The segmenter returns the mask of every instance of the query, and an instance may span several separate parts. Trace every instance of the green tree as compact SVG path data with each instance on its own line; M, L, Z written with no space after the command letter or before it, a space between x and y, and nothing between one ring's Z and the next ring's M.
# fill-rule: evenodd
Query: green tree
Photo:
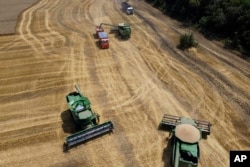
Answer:
M198 43L196 42L192 33L188 34L184 33L186 34L181 35L179 41L180 41L179 46L180 49L185 49L183 50L190 48L190 47L194 47L198 45Z

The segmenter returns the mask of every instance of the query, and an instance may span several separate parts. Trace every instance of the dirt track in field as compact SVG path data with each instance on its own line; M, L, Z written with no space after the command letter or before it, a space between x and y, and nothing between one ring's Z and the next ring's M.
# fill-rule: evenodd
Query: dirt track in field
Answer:
M41 0L23 12L17 25L15 35L0 36L0 137L0 166L54 166L85 166L97 167L101 166L152 167L170 166L169 162L170 151L167 147L167 141L168 133L157 129L164 113L209 121L213 124L211 134L207 140L201 140L200 145L201 150L200 167L229 167L229 150L250 150L250 123L249 119L250 99L250 64L195 33L200 47L183 52L176 48L180 34L188 30L142 1L129 1L136 9L135 15L127 16L121 11L120 1L94 0ZM67 112L65 96L74 90L75 83L79 85L83 92L92 101L92 108L101 115L101 122L112 120L115 126L114 133L90 141L72 149L66 154L62 152L62 145L65 137L71 133L74 126ZM113 34L109 34L110 48L105 50L100 50L97 46L94 36L94 28L102 22L115 24L121 22L130 22L132 29L132 35L130 40L122 41ZM107 33L111 27L104 27Z

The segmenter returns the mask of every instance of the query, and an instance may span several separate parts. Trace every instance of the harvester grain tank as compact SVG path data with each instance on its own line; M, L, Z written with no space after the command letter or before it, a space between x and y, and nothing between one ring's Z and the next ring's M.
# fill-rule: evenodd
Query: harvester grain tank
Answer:
M71 116L72 116L76 126L80 131L67 137L66 137L64 145L64 151L66 151L72 147L95 137L112 131L114 127L112 122L110 121L105 122L101 124L99 124L99 117L100 117L97 113L93 112L91 108L91 104L88 98L83 95L80 91L79 87L75 85L75 87L77 91L69 93L66 97L66 99Z
M121 38L126 39L130 38L131 32L131 28L129 24L127 23L119 23L118 25L114 25L105 23L101 23L99 26L99 29L103 28L102 27L102 25L105 25L113 27L109 30L112 32L117 32L120 37L121 35Z
M134 8L126 2L122 2L122 7L123 11L127 13L127 15L133 15L134 11Z
M175 116L165 114L160 124L161 127L166 129L170 131L170 137L172 134L173 145L171 158L171 162L173 166L174 167L197 167L198 165L198 161L200 156L199 141L201 138L205 137L210 134L210 129L211 125L209 122L205 121L197 120Z

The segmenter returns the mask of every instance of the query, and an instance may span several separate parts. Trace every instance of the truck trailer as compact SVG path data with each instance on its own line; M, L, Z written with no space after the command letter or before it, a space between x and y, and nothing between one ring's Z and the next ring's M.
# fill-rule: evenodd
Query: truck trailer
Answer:
M103 31L104 32L99 32L97 33L99 41L99 44L100 48L105 49L109 48L109 41L107 33Z

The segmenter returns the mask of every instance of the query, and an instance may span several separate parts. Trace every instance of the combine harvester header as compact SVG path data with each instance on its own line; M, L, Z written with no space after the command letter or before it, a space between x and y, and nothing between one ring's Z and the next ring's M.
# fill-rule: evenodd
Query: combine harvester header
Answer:
M174 167L188 166L189 167L196 167L198 166L198 162L200 155L199 144L199 140L202 138L206 138L206 136L210 134L210 129L211 125L209 122L205 121L198 120L169 115L165 114L160 124L162 128L166 129L166 130L170 131L170 137L172 134L173 144L172 155L171 162L173 166Z
M202 135L209 135L210 133L210 127L212 126L209 122L205 121L198 120L187 118L175 116L170 115L166 114L165 113L161 122L161 124L163 127L167 127L173 129L178 125L181 124L183 124L183 120L185 122L186 119L187 123L192 124L192 125L197 127L202 133Z
M92 111L91 107L90 102L87 97L84 96L80 91L79 87L75 86L77 92L72 92L67 95L66 98L69 110L70 113L73 118L74 121L77 129L81 129L82 130L78 132L67 137L66 137L64 145L64 150L65 152L69 150L72 147L86 141L95 137L112 131L114 127L112 122L110 121L104 122L106 123L99 124L99 115Z

